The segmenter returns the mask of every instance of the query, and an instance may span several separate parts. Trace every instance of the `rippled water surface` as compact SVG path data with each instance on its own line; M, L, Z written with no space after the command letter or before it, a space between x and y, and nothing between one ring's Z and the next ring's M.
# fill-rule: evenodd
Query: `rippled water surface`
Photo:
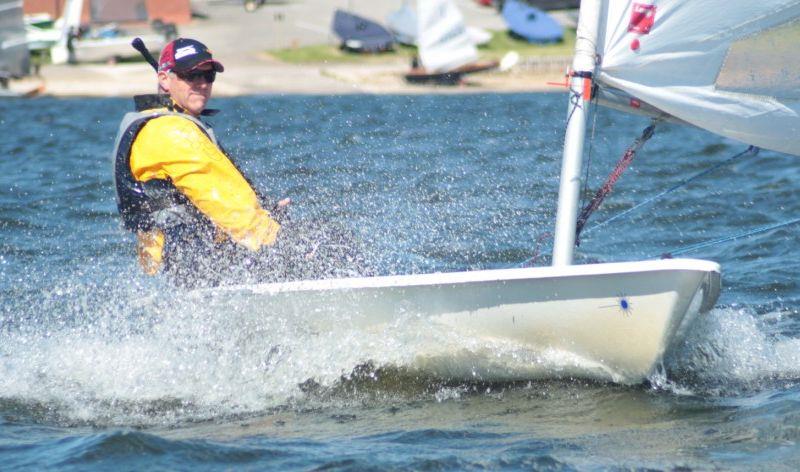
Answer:
M0 451L1 468L120 469L328 468L333 469L496 469L593 470L610 468L797 469L800 465L800 350L798 226L789 226L689 253L722 263L724 290L716 308L697 322L687 340L667 354L663 369L641 386L622 386L569 378L505 384L457 381L426 371L415 358L420 346L434 342L462 345L463 362L528 362L531 354L498 341L463 340L408 313L379 330L357 327L343 319L326 319L320 328L318 312L288 317L269 310L254 310L245 295L220 299L172 288L164 279L141 276L135 262L132 237L121 230L115 207L110 154L119 118L132 104L126 99L46 99L0 101ZM566 104L561 94L435 96L257 97L215 100L222 113L213 120L219 136L257 184L274 198L292 197L292 220L344 226L355 235L378 273L399 274L514 266L542 251L545 265L554 214ZM765 151L742 159L663 197L654 204L585 234L577 257L581 261L622 261L653 257L700 242L795 218L800 214L800 173L797 158ZM597 223L745 149L745 145L680 125L662 124L589 225ZM589 182L595 189L647 121L603 109L594 121Z

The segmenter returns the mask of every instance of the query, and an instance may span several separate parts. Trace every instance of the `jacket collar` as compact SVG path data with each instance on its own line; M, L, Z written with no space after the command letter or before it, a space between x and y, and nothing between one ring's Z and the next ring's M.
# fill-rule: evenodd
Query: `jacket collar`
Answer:
M137 112L157 108L167 108L168 110L180 113L186 113L185 110L175 103L169 95L165 94L146 94L144 95L137 95L132 98L134 98L135 108ZM216 109L206 109L201 112L201 116L215 116L220 110Z

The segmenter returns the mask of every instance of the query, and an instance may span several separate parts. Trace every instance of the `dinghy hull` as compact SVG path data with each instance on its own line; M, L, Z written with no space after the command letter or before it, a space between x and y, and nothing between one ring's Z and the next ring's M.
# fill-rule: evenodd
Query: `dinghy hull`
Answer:
M719 294L720 280L719 266L714 262L686 259L532 268L310 281L232 287L200 292L220 301L233 293L249 302L237 306L238 310L304 317L319 331L346 320L356 329L378 329L410 314L430 326L454 331L463 339L477 339L508 344L532 354L559 352L568 363L578 362L582 366L553 365L549 368L486 369L480 375L481 380L498 381L579 376L630 384L640 383L654 372L666 351L681 340L695 316L712 308ZM453 346L451 353L438 345L419 350L416 365L452 379L475 380L475 368L463 355L464 346Z
M408 72L404 77L410 83L431 83L439 85L458 85L462 80L465 75L488 71L495 70L499 67L498 61L484 61L465 65L451 71L443 72L429 72L422 68L415 68Z

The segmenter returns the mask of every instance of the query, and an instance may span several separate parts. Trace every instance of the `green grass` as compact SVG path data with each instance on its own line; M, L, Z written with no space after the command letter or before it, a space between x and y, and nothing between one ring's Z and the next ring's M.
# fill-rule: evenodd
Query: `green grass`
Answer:
M343 50L336 46L328 45L314 45L310 46L272 50L267 51L268 54L284 62L300 64L305 63L351 63L367 61L370 62L383 62L387 60L405 59L409 59L416 53L416 48L400 45L395 45L394 51L389 51L380 53L368 54L354 53Z
M294 48L279 49L266 52L272 56L284 62L297 64L310 63L327 63L384 62L394 60L409 60L416 52L416 48L402 45L395 45L395 51L372 54L364 54L348 52L331 45L314 45ZM510 36L507 31L492 31L492 38L488 44L479 48L479 55L485 59L498 59L511 50L517 51L522 57L549 56L572 56L574 49L575 31L567 29L564 34L565 40L559 43L543 44L533 44Z
M518 39L512 36L506 31L492 31L492 38L488 44L479 48L479 52L482 57L494 59L500 58L509 51L514 50L524 57L549 56L572 56L574 52L575 38L575 29L566 29L564 35L564 40L558 43L540 44L530 43L524 40Z

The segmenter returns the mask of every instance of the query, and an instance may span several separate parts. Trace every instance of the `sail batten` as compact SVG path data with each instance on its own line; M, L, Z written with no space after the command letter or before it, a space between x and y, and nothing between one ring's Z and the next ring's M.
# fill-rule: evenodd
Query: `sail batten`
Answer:
M643 102L668 115L718 134L758 146L800 156L800 141L795 138L800 132L800 55L796 46L800 41L800 0L708 0L699 3L676 0L606 2L598 50L601 62L597 77L602 100L604 87L616 89L630 96L630 105L633 110Z

